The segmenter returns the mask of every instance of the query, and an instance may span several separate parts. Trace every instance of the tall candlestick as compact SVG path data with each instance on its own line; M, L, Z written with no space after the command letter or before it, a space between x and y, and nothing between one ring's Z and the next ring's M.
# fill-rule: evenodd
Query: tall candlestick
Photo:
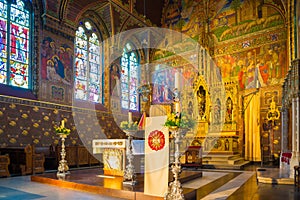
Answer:
M64 120L62 120L61 123L61 127L64 128Z
M128 112L128 119L129 123L132 123L132 113L130 112Z
M175 87L175 88L179 89L179 72L175 72L175 85L174 83Z

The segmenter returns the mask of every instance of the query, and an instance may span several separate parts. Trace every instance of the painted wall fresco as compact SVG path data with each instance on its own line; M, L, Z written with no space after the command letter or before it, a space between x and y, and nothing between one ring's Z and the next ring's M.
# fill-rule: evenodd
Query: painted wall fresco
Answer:
M284 41L279 43L275 43L259 47L233 54L221 56L216 58L216 63L222 73L222 77L233 77L237 79L241 89L246 89L258 87L263 87L280 83L285 76L288 70L286 45Z
M215 61L222 74L223 79L234 78L238 79L240 89L245 89L257 87L261 87L278 84L283 80L288 70L286 41L287 39L286 31L284 27L284 19L279 11L282 11L283 6L277 2L269 1L263 4L259 1L242 0L240 1L229 0L211 1L205 1L207 4L201 1L194 1L188 0L176 1L170 0L164 13L164 26L187 34L196 40L202 45L208 45L208 49L213 49ZM203 44L203 35L208 35L209 42ZM206 11L202 10L206 7Z
M58 40L53 39L53 38L49 36L43 38L41 48L41 78L48 81L53 82L63 83L64 84L71 85L72 80L73 66L73 47L72 47L68 44L63 43Z

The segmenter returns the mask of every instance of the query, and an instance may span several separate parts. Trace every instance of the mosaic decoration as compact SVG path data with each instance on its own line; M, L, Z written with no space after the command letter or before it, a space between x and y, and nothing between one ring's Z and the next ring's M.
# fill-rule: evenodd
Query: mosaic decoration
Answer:
M29 80L29 65L30 27L29 17L30 13L25 7L24 1L18 0L9 6L6 1L2 0L0 3L0 83L23 88L30 89ZM8 66L7 64L8 59L10 64ZM7 51L9 45L10 52ZM10 18L7 17L9 13ZM8 31L8 26L10 28Z

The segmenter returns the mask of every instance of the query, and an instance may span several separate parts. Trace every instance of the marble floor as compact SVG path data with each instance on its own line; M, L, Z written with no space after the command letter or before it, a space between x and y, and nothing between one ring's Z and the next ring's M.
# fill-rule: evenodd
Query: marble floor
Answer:
M246 199L263 200L267 199L274 200L287 200L300 199L300 192L290 184L274 184L258 182L257 176L258 177L263 175L257 173L258 166L250 166L243 170L240 171L236 170L216 170L208 169L206 170L202 169L203 177L187 182L182 185L185 188L194 188L197 192L197 199L211 200L218 199L241 200ZM116 200L121 198L116 198L70 189L62 188L54 185L44 184L31 181L31 176L14 176L16 177L0 178L0 200L4 199L11 200L19 199L21 200L34 199L57 200L64 200L68 199L77 200ZM274 168L267 169L268 176L278 176L278 169Z

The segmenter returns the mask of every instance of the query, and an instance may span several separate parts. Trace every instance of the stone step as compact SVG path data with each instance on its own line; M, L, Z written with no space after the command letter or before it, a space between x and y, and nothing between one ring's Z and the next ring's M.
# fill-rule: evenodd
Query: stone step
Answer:
M242 169L251 162L249 161L242 160L240 161L239 162L235 164L221 163L203 163L202 167L208 169Z

